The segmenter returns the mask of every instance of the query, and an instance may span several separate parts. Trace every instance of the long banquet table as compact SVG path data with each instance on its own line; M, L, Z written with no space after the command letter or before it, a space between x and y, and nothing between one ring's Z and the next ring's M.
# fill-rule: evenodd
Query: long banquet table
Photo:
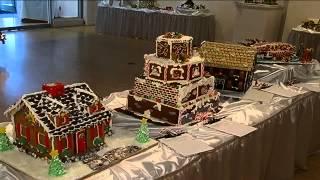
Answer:
M165 11L145 10L141 10L129 8L112 7L104 6L99 6L98 8L96 24L96 32L118 36L131 37L150 40L154 40L158 36L167 32L179 32L193 37L195 45L199 45L204 40L210 41L214 41L215 28L215 24L214 15L210 14L205 14L192 16L186 15L180 15L173 13Z
M213 150L187 157L180 155L169 147L161 143L157 146L151 148L139 154L125 160L105 170L87 178L92 180L109 178L116 179L206 179L228 180L241 179L250 180L293 179L295 168L306 169L306 160L309 154L314 152L320 149L320 110L320 93L316 92L307 92L294 98L286 98L275 95L270 104L266 104L254 101L246 100L234 101L232 98L228 99L224 99L222 114L229 115L227 119L257 127L257 131L241 138L221 132L217 132L209 127L193 126L188 130L188 134L205 142L213 148ZM293 78L301 80L306 79L311 79L315 82L320 83L319 80L314 79L320 75L320 71L319 64L307 67L299 65L293 66L265 65L259 65L255 74L260 79L272 82L280 80L285 82ZM116 113L114 119L114 126L118 128L127 128L135 132L140 124L140 120L120 113ZM108 99L118 97L125 97L125 93L116 93L111 95ZM24 175L14 170L9 168L11 172L19 177L24 177ZM160 126L150 124L150 128L151 132L158 129ZM268 71L268 75L264 75Z

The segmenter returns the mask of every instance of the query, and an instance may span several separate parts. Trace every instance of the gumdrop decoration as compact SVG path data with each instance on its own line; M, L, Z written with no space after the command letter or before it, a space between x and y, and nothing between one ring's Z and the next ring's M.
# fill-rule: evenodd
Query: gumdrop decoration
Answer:
M149 131L147 123L147 119L143 117L141 121L141 125L138 131L136 136L136 140L140 143L145 143L149 141L150 139L149 135Z
M50 154L52 158L50 162L48 174L50 175L48 176L61 176L65 174L66 173L64 167L64 163L60 160L58 155L59 155L57 150L52 150Z
M6 134L6 129L4 127L0 127L0 152L9 151L7 150L12 150L13 148L13 146Z

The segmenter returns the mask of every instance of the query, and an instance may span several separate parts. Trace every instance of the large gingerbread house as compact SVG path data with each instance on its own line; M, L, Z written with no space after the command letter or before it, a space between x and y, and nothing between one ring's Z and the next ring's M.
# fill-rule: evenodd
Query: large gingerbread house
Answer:
M239 92L244 92L251 86L253 78L253 74L256 62L256 58L257 50L252 47L248 47L235 44L231 44L212 42L203 42L201 46L200 54L205 60L205 71L209 73L215 77L215 89L234 91Z
M170 32L160 36L156 40L156 54L149 54L144 56L145 60L144 75L136 77L134 88L129 92L128 99L128 110L138 115L150 116L149 119L162 122L169 124L186 124L196 120L196 116L201 112L218 112L218 107L220 94L214 90L214 77L204 77L204 69L203 60L196 51L193 51L192 44L193 38L176 32Z
M7 110L4 114L11 118L15 128L15 143L19 149L24 151L36 157L45 158L51 158L50 153L53 149L58 151L62 158L82 156L92 151L98 150L104 143L105 132L111 128L111 112L107 110L87 84L83 83L78 83L65 86L61 83L43 84L42 91L23 95L22 98Z

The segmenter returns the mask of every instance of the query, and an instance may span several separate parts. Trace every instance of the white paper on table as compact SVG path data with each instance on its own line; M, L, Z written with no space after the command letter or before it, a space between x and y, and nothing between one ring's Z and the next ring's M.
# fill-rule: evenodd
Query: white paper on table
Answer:
M254 89L249 89L241 99L246 100L250 100L260 102L270 103L272 100L274 95L271 93L265 92L260 90Z
M188 134L183 134L183 135L172 138L164 139L160 139L160 143L161 142L166 145L172 149L177 153L181 155L186 157L189 156L203 152L208 151L214 149L201 140L195 138Z
M262 89L262 91L268 92L274 94L285 97L289 98L297 96L301 94L306 93L306 91L301 90L299 91L295 90L290 87L278 86L279 85L274 85L270 87L265 89Z
M126 107L127 105L127 97L129 93L129 92L127 89L126 91L111 93L108 97L103 99L103 104L109 108L109 109L113 110L119 108Z
M320 92L320 83L297 83L299 84L294 84L294 86L301 87L313 92Z
M256 130L257 130L257 128L249 126L242 124L227 120L222 120L209 126L210 127L223 132L234 135L240 137L242 137Z

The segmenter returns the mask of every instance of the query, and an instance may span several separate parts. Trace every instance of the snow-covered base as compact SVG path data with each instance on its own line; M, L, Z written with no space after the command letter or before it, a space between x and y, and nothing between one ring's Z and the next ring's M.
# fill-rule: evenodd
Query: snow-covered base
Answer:
M84 176L94 171L92 171L92 170L81 162L77 162L68 164L65 165L66 170L66 174L60 177L50 177L48 174L48 169L49 165L46 161L39 159L34 158L31 156L17 150L11 150L13 151L8 151L1 153L0 154L0 160L23 172L36 179L76 179Z
M37 159L27 154L14 149L15 150L0 153L0 160L10 165L18 170L23 172L36 179L68 179L68 180L80 178L95 172L89 168L89 167L81 162L76 162L65 164L66 170L66 174L60 177L50 177L48 174L48 169L49 165L46 160ZM106 136L105 141L106 143L104 148L97 153L98 155L108 151L119 147L123 147L131 145L141 146L142 150L157 144L157 141L150 139L149 143L142 144L138 143L135 139L135 134L125 129L121 128L114 127L113 130L114 134L110 137ZM7 127L7 136L8 135L13 133L8 131L10 129L11 123L0 123L0 127Z
M107 147L105 148L107 151L120 147L124 147L130 145L135 145L140 147L143 149L148 148L157 144L158 143L156 140L150 139L150 141L146 143L142 144L136 141L135 138L136 138L136 134L133 132L126 129L117 127L113 127L113 131L115 129L114 133L111 137L107 137L106 135L105 142L105 143Z

